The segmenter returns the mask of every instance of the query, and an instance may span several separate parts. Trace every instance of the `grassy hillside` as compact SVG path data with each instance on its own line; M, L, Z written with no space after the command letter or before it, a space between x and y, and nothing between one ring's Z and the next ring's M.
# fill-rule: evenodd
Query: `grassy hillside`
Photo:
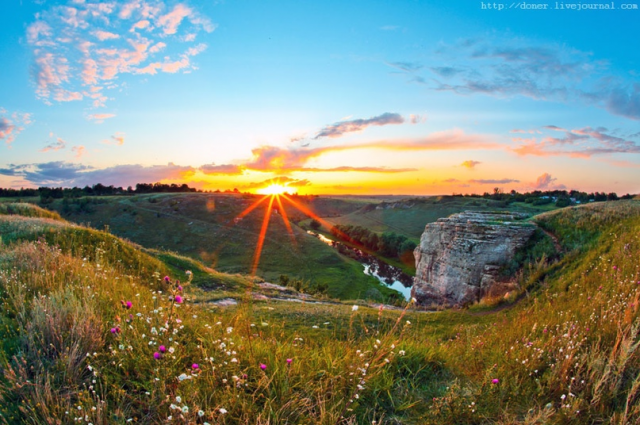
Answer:
M404 235L413 240L418 242L426 224L447 216L467 210L478 210L482 211L495 210L504 210L524 212L533 215L556 208L550 205L536 207L529 204L517 203L508 205L501 201L495 201L487 199L444 196L425 198L412 198L394 201L387 201L376 204L371 204L351 213L338 217L327 218L327 221L333 224L345 224L358 225L379 233L390 231Z
M249 195L231 194L151 194L128 197L113 197L83 198L69 203L59 200L49 206L57 209L65 218L80 223L88 223L92 226L100 229L106 226L115 234L149 248L172 251L200 260L219 271L229 273L250 273L268 201L262 203L237 223L233 220L262 197ZM272 211L256 275L275 283L281 274L304 281L309 287L328 286L327 294L333 298L354 299L366 297L382 298L396 293L373 278L362 273L363 266L354 260L341 255L293 224L290 234L281 214ZM309 202L312 209L316 204L320 214L327 214L337 210L348 211L355 209L351 204L327 199L317 198ZM285 204L284 209L290 220L295 221L305 217L301 212Z
M247 278L214 273L190 259L166 253L158 255L167 265L137 250L142 267L125 266L116 248L90 259L82 255L96 249L91 238L75 237L74 249L61 249L32 235L70 226L50 219L23 218L30 230L13 231L12 241L0 245L0 369L0 421L7 423L166 423L170 419L176 423L265 424L299 423L316 424L441 424L446 423L479 424L631 424L640 422L640 268L640 202L630 201L561 210L537 217L538 223L557 238L563 252L557 259L524 267L537 267L537 283L519 303L500 311L463 310L427 313L327 304L289 302L252 296L258 283ZM219 290L240 303L226 308L207 300ZM187 283L190 279L211 282L204 290ZM4 222L15 223L15 217L0 216ZM180 269L194 266L190 275ZM13 225L4 224L3 233Z

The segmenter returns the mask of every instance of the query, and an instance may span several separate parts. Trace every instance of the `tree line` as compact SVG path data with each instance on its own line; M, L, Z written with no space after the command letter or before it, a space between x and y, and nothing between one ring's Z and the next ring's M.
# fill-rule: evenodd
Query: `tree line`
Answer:
M391 232L385 232L380 235L361 226L343 225L338 224L331 228L330 232L334 237L343 241L351 243L357 246L361 246L369 250L390 258L399 257L409 252L413 252L417 244L410 240L405 236Z
M125 189L123 187L107 186L99 183L91 186L67 188L56 187L23 188L19 189L5 188L0 188L0 197L31 197L40 196L41 200L51 199L74 198L78 198L86 196L104 196L145 194L150 193L197 192L196 188L192 188L185 184L141 183L136 184L135 189L131 186Z
M530 192L522 193L512 190L509 192L503 192L500 188L496 187L492 193L486 192L482 195L482 198L508 202L506 203L519 202L530 203L534 205L542 205L554 203L559 207L563 207L575 204L582 204L591 202L614 201L622 199L632 199L633 195L627 194L619 197L615 192L608 193L602 192L594 192L588 193L575 190L553 190L543 191L537 190ZM474 197L479 195L463 195L466 197Z

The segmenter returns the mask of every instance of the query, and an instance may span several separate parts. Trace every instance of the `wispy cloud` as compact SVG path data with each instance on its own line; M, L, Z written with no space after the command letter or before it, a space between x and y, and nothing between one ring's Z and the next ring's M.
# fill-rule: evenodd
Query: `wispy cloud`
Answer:
M538 190L561 190L566 189L566 186L561 184L553 184L558 179L553 177L548 173L544 173L538 177L535 182L531 183L530 185L533 189Z
M102 123L105 121L104 120L112 118L116 116L115 114L111 113L97 113L95 114L91 114L87 116L87 119L94 121L97 123Z
M110 139L104 140L101 142L104 144L121 146L124 144L125 140L125 133L121 132L116 132L115 134L110 137Z
M516 137L511 139L516 143L515 147L510 148L511 151L521 156L529 155L546 157L551 156L565 156L577 158L589 158L593 156L599 156L617 154L635 154L640 153L640 145L635 141L623 137L613 136L607 128L601 127L595 128L587 127L569 130L553 125L547 125L540 130L551 131L553 135L525 138ZM558 133L562 133L561 137L554 137Z
M258 189L265 188L273 184L278 184L287 187L303 187L311 185L310 181L306 179L298 179L292 178L285 176L279 176L259 182L253 182L246 185L242 186L243 189Z
M359 144L339 145L314 148L284 148L273 146L262 146L252 150L253 158L242 165L249 169L264 171L278 171L282 172L303 171L358 171L381 172L397 172L414 171L408 168L397 169L381 167L353 167L349 166L326 168L310 168L306 166L307 162L328 153L352 150L375 149L394 151L429 151L448 150L497 149L501 146L491 141L488 137L481 135L469 135L458 129L440 132L435 132L421 139L404 139L388 141L381 141Z
M195 169L189 166L181 166L171 163L164 165L157 165L146 167L138 164L130 165L121 165L100 169L78 163L72 163L59 161L44 163L16 165L9 165L8 168L0 169L0 174L15 177L21 177L26 181L38 186L47 185L53 185L66 187L92 185L99 182L106 185L120 186L124 187L138 183L153 183L165 180L183 180L194 175Z
M469 169L474 169L476 165L482 164L481 163L480 161L470 160L466 160L460 165Z
M23 131L25 127L33 122L31 114L19 112L8 113L5 109L0 107L0 141L4 140L7 145L10 145L15 139L19 133Z
M243 167L238 165L230 164L222 164L218 165L212 164L207 164L200 167L199 166L199 170L205 174L210 175L238 175L243 174Z
M341 121L323 128L314 138L316 140L322 138L336 138L340 137L346 133L356 132L361 131L371 126L381 126L393 124L402 124L406 121L400 114L387 112L375 117L367 119L358 119L345 121Z
M78 146L73 146L71 150L74 152L75 156L75 158L79 159L86 155L87 153L85 146L80 145Z
M42 151L40 152L56 151L67 148L66 147L66 143L63 139L58 137L55 142L53 142L49 144L39 151Z
M387 64L392 67L400 70L406 72L413 72L421 70L423 67L423 65L419 63L415 62L388 62Z
M38 14L35 21L27 27L27 41L33 50L34 60L32 68L32 76L36 84L36 95L46 103L82 100L88 98L94 107L104 106L109 97L104 94L104 88L114 89L120 86L118 77L125 74L144 74L188 72L194 68L190 61L192 57L204 51L206 45L202 43L196 45L186 40L181 31L187 34L196 34L201 31L211 32L216 28L210 21L195 10L182 4L177 4L169 10L161 0L130 0L105 3L92 3L81 1L71 1L66 5L55 5ZM156 59L162 50L163 54L160 61Z
M505 179L473 179L468 181L469 183L476 184L501 184L518 183L521 181L514 179L503 178Z
M597 58L591 53L560 44L545 43L497 34L473 40L466 40L450 44L443 44L436 52L435 58L423 68L413 62L394 62L388 64L412 76L411 82L422 82L432 89L442 91L449 91L463 95L482 94L505 98L524 96L538 100L585 103L603 108L613 114L640 121L640 84L626 72L619 72L604 58Z

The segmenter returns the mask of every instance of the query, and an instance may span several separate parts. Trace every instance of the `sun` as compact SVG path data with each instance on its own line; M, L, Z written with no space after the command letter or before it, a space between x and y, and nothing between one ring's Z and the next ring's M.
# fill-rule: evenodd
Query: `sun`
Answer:
M257 193L265 195L280 195L286 192L288 189L287 187L280 184L272 184L264 188L260 189L257 190Z

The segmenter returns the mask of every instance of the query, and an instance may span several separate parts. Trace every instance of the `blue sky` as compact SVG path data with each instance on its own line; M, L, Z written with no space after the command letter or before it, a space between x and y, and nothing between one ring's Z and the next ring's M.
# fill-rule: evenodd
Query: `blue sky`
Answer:
M555 10L556 2L548 2L548 10L509 9L487 10L480 1L273 1L168 1L153 0L91 1L7 0L0 8L0 57L4 58L0 83L0 187L89 185L99 183L126 186L141 182L185 182L198 188L255 190L276 177L302 193L374 193L441 194L491 191L496 187L521 190L571 188L589 191L640 192L640 45L637 35L640 11L616 2L616 10Z

